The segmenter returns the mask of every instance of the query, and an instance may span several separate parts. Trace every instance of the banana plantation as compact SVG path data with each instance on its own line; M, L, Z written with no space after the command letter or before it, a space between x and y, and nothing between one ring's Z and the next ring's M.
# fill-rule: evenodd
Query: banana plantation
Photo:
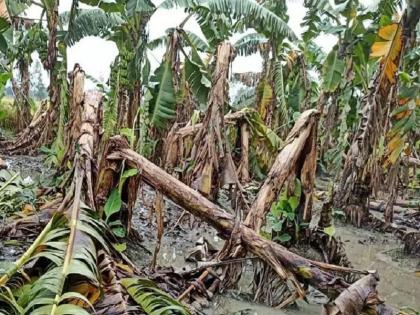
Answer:
M0 315L55 315L200 314L235 315L245 314L420 315L420 0L0 0ZM115 51L111 62L97 65L107 78L98 78L90 66L72 55L79 44L97 41L111 45ZM80 53L100 60L110 52L93 44ZM169 29L165 20L180 17Z

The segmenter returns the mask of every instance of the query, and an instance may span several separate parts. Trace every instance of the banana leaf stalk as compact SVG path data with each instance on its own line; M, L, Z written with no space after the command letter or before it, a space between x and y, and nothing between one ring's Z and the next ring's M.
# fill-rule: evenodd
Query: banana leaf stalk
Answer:
M0 278L0 286L4 286L16 272L24 266L31 258L38 247L43 241L45 237L51 229L53 225L53 222L54 218L48 222L48 223L39 235L31 245L21 257L14 263L12 267L8 269L4 275Z
M12 183L12 182L21 174L17 173L15 174L0 187L0 192L2 191Z
M53 306L51 310L51 315L56 314L59 302L61 301L62 292L64 287L65 280L69 272L71 261L73 257L73 253L77 230L80 212L80 203L81 193L83 181L83 172L79 164L76 168L75 177L76 181L75 190L75 196L72 209L70 224L70 233L67 247L62 269L62 277L61 277L59 289L55 297Z

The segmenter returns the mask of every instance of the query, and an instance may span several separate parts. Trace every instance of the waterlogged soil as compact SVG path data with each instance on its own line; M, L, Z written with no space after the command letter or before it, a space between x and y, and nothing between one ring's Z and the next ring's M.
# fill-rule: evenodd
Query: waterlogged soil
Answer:
M404 254L402 250L404 245L394 236L388 233L384 234L360 229L347 225L338 227L336 233L345 243L346 252L350 260L356 268L368 270L377 270L380 277L379 287L378 288L381 295L390 305L400 308L408 306L420 311L420 276L418 271L420 271L420 257L410 257Z
M53 170L45 166L43 156L37 156L15 155L17 156L0 155L1 158L6 162L9 171L19 172L21 177L25 180L36 183L40 185L46 186L50 185L52 178ZM0 240L0 274L10 266L10 264L18 258L30 244L30 243L25 240L21 241L13 240ZM0 221L0 228L5 222Z
M409 307L420 311L420 259L415 257L409 257L402 252L403 245L393 235L380 233L363 229L359 229L349 225L336 223L336 235L344 242L347 254L355 268L371 270L377 270L381 278L379 285L379 292L386 302L396 308ZM223 245L223 241L217 234L214 229L206 224L195 220L191 221L190 215L186 212L180 221L183 210L170 201L165 199L165 230L159 255L157 261L160 266L172 267L179 272L185 271L195 268L204 262L187 262L185 258L193 249L199 239L203 238L216 249L220 249ZM288 314L297 315L320 314L322 300L311 299L311 304L298 300L298 305L290 309L280 310L249 302L241 292L250 292L250 283L253 275L249 272L243 274L243 279L240 284L240 291L230 291L215 297L208 308L204 313L214 315L281 315ZM154 218L149 211L153 204L155 193L151 186L143 185L140 190L133 217L133 225L142 242L131 240L127 241L127 254L138 266L146 266L150 264L156 243L156 227ZM13 171L20 171L23 177L29 176L36 181L41 181L52 174L43 164L42 157L3 157ZM21 254L28 244L4 242L0 241L0 273ZM249 262L247 270L251 270Z
M344 242L347 254L355 268L367 270L377 270L380 276L379 291L383 299L397 309L404 307L410 307L416 310L420 310L420 279L418 271L420 267L420 259L416 257L409 257L402 252L403 244L391 234L387 234L356 228L350 225L337 222L336 235ZM196 241L203 237L214 247L220 249L223 245L223 241L212 228L205 223L196 222L191 227L189 214L184 215L183 220L178 222L183 210L170 201L166 199L165 214L165 231L158 260L158 264L168 267L172 266L178 272L186 271L198 266L203 262L187 262L186 258L196 245ZM220 296L216 296L212 302L211 307L205 311L206 314L223 315L271 315L294 314L292 315L321 314L321 309L321 300L312 299L313 305L299 300L298 306L287 310L280 310L249 302L238 292L229 292ZM129 246L129 255L140 265L150 264L156 243L156 232L155 224L150 222L149 210L153 203L155 194L152 188L145 184L139 196L134 217L134 225L143 239L142 245L146 248L141 248ZM251 273L245 273L240 288L240 292L249 292L252 279Z
M51 180L51 176L53 175L53 171L44 164L44 156L40 155L38 156L16 155L10 156L0 155L1 158L5 161L8 166L8 170L12 170L15 172L19 172L22 178L30 177L33 181L38 182L42 182L47 180Z

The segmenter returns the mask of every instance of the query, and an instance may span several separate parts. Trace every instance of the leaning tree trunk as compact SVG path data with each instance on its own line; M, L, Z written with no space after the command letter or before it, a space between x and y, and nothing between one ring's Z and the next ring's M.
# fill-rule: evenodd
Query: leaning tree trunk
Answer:
M199 191L204 195L214 199L221 185L223 172L233 172L227 168L233 166L230 162L231 157L227 150L224 127L224 111L228 96L228 81L229 67L234 57L234 49L229 43L224 42L217 48L216 63L216 67L213 75L212 86L209 96L208 107L202 125L195 138L190 160L194 163L192 170L187 176L187 181L191 186Z
M286 140L284 146L278 155L265 181L261 187L245 219L244 224L259 233L265 222L266 217L271 208L271 206L277 199L279 194L285 186L286 182L292 179L297 178L301 179L303 195L300 200L300 204L297 210L297 219L301 222L309 223L312 217L312 197L315 178L316 164L316 140L317 122L319 114L315 109L302 113ZM234 259L246 256L246 250L240 245L236 244L230 245L228 243L223 255L218 259ZM233 285L238 282L241 276L241 266L232 265L227 267L225 271L230 279L230 284ZM281 305L285 305L292 302L298 297L303 297L304 293L299 286L289 286L289 289L295 289L294 293L282 300ZM272 276L270 272L263 272L261 277L254 281L256 294L261 291L261 287L270 288L266 282L267 278ZM269 282L275 286L279 286L278 283ZM264 301L265 297L261 296Z
M194 215L205 221L217 229L223 238L229 239L235 232L245 248L255 254L263 261L270 265L279 277L285 281L290 281L302 297L306 294L301 284L309 284L335 298L339 294L350 287L338 274L359 273L361 271L310 260L291 252L284 247L260 236L253 230L246 225L236 220L234 216L226 212L221 208L207 199L195 190L176 179L128 147L128 143L122 137L113 137L108 146L107 159L111 161L120 161L124 160L130 165L139 169L143 180ZM378 300L375 307L383 303ZM355 315L358 313L349 313Z
M311 212L312 206L312 197L316 166L316 135L317 121L319 114L316 110L309 110L302 113L286 140L283 148L277 157L267 177L251 207L251 209L246 218L245 223L258 232L261 228L272 203L276 200L286 181L291 176L296 176L301 179L303 191L306 199L302 215L303 222L309 222L312 216Z

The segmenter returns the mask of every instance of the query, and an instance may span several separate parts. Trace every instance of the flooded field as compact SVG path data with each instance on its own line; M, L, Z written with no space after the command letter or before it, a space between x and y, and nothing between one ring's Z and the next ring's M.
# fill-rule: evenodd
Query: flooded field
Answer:
M419 257L409 257L403 253L401 243L392 235L356 228L350 225L336 222L336 235L344 242L347 255L355 268L367 270L377 270L380 276L379 292L386 302L397 309L404 307L410 307L416 310L420 310L420 279L419 275L420 261ZM204 223L194 222L194 227L190 228L190 218L188 214L184 216L183 220L179 220L183 212L179 207L166 199L165 224L165 231L158 260L158 265L172 267L178 272L186 271L198 266L200 262L186 261L186 258L196 246L196 242L204 240L216 249L220 249L224 242L211 227ZM297 306L284 310L271 308L248 301L241 293L250 291L250 284L252 280L251 264L249 261L241 281L239 291L229 291L222 295L216 296L204 313L210 315L282 315L287 314L298 315L321 314L321 305L307 303L303 301L299 301ZM128 256L139 266L149 266L156 242L156 228L150 221L149 209L153 202L155 193L151 187L143 185L139 194L133 220L134 226L141 238L141 243L127 242L128 247L127 252ZM13 169L21 171L24 176L30 176L37 180L44 176L45 171L40 158L29 158L15 158L7 160ZM12 241L2 240L0 248L0 272L4 269L22 253L29 243L17 243Z
M347 255L355 268L366 270L377 270L382 280L379 284L379 291L383 299L395 308L409 307L420 311L420 278L416 272L420 267L420 259L416 257L411 257L404 254L402 250L403 245L394 235L356 228L348 224L336 223L337 227L335 235L339 236L345 245ZM180 272L196 267L196 263L186 262L185 258L196 245L194 240L198 240L203 237L216 248L222 248L223 240L219 238L212 228L203 223L200 228L189 229L188 214L182 224L175 225L183 211L172 202L166 201L167 210L164 218L167 224L158 261L160 265L171 267ZM256 315L269 315L294 314L292 315L320 314L321 306L300 301L297 309L282 310L270 308L247 301L231 292L231 294L215 297L211 309L206 310L206 314L222 315L226 314L245 315L249 314ZM140 264L149 263L155 246L154 229L148 222L148 212L147 208L153 201L154 192L147 186L143 186L143 194L139 198L135 221L139 232L143 237L143 245L147 248L131 248L130 255ZM240 289L243 293L249 291L249 285L252 275L247 273Z

